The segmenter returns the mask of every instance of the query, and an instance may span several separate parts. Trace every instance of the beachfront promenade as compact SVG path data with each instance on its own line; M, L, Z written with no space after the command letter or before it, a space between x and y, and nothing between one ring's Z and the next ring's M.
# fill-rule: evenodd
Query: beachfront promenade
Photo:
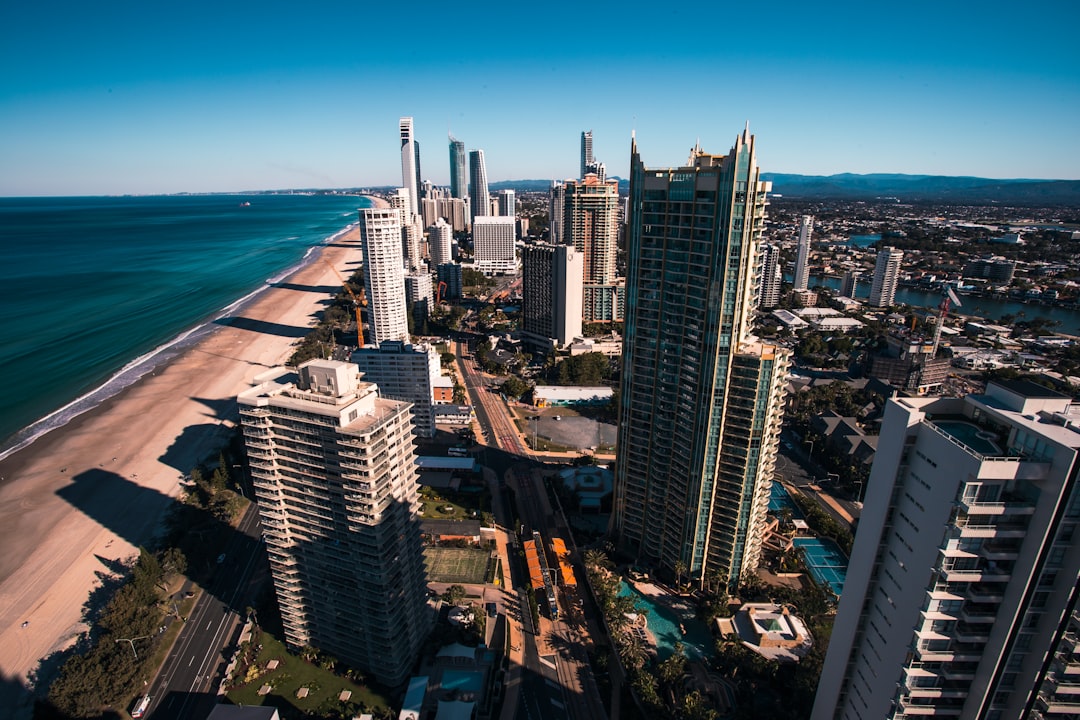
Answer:
M356 229L320 250L325 262L312 262L279 284L266 290L245 308L200 343L108 401L0 461L0 541L5 550L0 559L0 674L15 681L2 684L0 706L14 713L26 703L25 683L42 658L67 647L86 629L82 621L84 602L114 565L135 555L139 545L147 544L161 531L163 515L181 488L178 483L197 463L216 456L237 417L235 397L260 372L285 362L297 337L304 335L324 306L328 288L340 285L333 269L348 277L363 259Z

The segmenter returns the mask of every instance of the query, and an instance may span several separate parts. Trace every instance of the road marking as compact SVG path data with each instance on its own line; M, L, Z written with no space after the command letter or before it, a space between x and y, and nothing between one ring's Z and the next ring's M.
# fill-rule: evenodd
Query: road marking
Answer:
M189 663L188 667L191 667L195 658L195 656L192 656L190 661L189 659Z

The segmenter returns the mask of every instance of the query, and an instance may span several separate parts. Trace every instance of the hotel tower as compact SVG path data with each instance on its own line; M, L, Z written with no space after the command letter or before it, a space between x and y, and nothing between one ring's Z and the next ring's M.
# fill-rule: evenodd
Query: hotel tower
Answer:
M566 233L565 242L574 246L584 259L584 288L583 309L585 322L622 321L625 285L617 281L616 257L619 231L619 202L617 181L601 182L597 175L590 173L581 180L567 180L562 187L564 215L562 226Z
M474 150L469 152L469 176L470 220L474 221L477 216L491 216L490 199L486 169L483 150Z
M393 687L407 679L430 627L418 513L420 508L410 403L379 398L377 385L362 381L356 364L316 359L301 365L295 375L278 373L238 396L242 427L286 641L292 648L317 647Z
M402 235L401 214L397 208L361 208L359 215L366 291L369 304L370 337L364 337L368 343L378 344L386 340L409 340L405 288L404 254L402 247Z
M418 152L414 138L412 117L402 117L399 121L399 126L401 145L402 186L409 191L408 218L419 214Z
M767 182L760 181L753 140L747 129L727 155L710 155L695 146L684 168L645 168L632 141L628 233L627 302L612 532L620 549L672 576L678 566L698 585L722 583L732 589L758 566L783 406L783 388L790 356L787 350L757 341L750 333L759 264L757 253L765 217Z
M1080 406L1068 397L1027 381L990 380L984 394L960 398L896 397L887 401L879 443L814 706L813 720L947 718L993 720L1075 718L1080 711L1080 460Z

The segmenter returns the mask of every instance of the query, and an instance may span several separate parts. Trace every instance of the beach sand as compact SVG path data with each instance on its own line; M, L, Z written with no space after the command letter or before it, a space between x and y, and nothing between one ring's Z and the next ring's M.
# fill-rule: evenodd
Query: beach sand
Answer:
M266 291L233 316L234 324L223 326L192 348L91 411L54 430L0 462L0 678L24 684L41 659L68 646L83 631L82 608L92 590L101 584L98 573L109 573L106 563L129 558L160 531L163 512L180 488L177 482L202 460L215 459L237 417L235 398L261 370L283 364L340 282L327 262L348 278L359 266L362 258L358 230L353 229L321 249L321 257ZM0 703L4 705L12 685L5 681Z

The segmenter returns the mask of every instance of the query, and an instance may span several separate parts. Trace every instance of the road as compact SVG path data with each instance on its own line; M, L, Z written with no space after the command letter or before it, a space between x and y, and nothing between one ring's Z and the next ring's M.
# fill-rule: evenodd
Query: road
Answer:
M148 716L154 720L178 720L195 717L206 717L217 702L217 692L227 660L223 657L223 650L234 643L247 607L253 605L260 587L268 579L268 566L264 549L261 543L257 505L251 503L236 530L222 549L225 557L214 577L193 608L169 655L149 690L152 699Z

